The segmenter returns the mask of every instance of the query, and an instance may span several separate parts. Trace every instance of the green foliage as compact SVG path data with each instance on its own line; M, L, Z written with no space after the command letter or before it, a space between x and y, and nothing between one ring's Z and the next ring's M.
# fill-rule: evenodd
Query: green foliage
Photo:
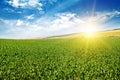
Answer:
M120 78L120 37L104 37L102 38L95 38L89 39L85 38L81 39L54 39L34 40L5 40L1 39L0 42L0 79L8 80L11 79L18 79L27 80L31 79L36 80L40 79L41 80L90 80L119 80Z

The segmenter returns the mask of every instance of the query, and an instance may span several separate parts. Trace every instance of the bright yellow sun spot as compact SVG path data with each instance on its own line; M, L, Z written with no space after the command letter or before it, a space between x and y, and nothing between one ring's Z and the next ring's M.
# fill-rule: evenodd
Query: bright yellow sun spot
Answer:
M91 22L89 23L84 24L84 27L83 32L85 35L85 37L94 37L95 35L96 30L97 32L97 28L95 28L99 26L98 25L94 23Z
M83 31L87 37L93 37L95 33L95 29L91 27L86 27L84 31Z

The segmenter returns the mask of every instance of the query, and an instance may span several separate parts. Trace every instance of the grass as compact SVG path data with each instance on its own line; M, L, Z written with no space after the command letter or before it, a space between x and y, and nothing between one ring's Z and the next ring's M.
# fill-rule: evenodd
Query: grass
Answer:
M119 80L120 78L120 37L98 37L96 38L84 38L54 39L45 39L37 40L39 39L33 40L9 40L1 39L0 42L0 79L6 80L13 79L29 80L30 79L39 80L37 79L44 80L71 80L107 80Z

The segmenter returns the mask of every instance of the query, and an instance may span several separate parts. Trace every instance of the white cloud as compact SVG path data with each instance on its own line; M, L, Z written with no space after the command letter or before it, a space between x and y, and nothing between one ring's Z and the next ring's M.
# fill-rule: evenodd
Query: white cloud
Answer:
M34 19L35 14L34 16L34 14L24 17L29 20Z
M94 18L93 21L97 21L102 22L106 21L112 18L120 15L120 11L114 11L110 12L98 12L94 13L97 15L92 17Z
M39 0L29 0L28 3L28 5L35 7L37 6L35 5L42 6L42 3L39 3Z
M23 21L19 20L17 20L16 25L17 26L21 26L23 23Z
M14 7L18 8L19 7L24 8L37 7L35 6L42 7L42 3L39 2L39 0L11 0L7 2Z
M33 22L29 22L24 20L4 20L4 22L6 25L8 29L7 31L6 29L6 33L10 35L6 35L7 37L12 38L25 38L36 37L40 37L44 36L53 35L62 34L62 31L66 29L70 29L69 28L74 26L74 22L73 22L69 19L71 19L75 16L72 16L75 14L70 14L71 13L67 14L60 14L56 16L56 18L51 21L51 19L45 18L41 18ZM30 15L29 18L31 18ZM9 27L7 26L8 24L9 26Z
M13 38L22 38L39 37L53 35L59 35L69 33L76 32L80 32L86 23L90 22L101 25L100 27L104 26L101 23L106 21L113 17L120 15L120 12L119 11L115 11L113 12L96 13L96 16L91 16L93 17L89 16L77 16L77 15L73 13L69 13L57 14L56 17L51 18L45 17L43 17L32 22L29 22L25 20L3 20L1 21L5 23L7 28L8 28L5 33L10 35L6 35L6 37ZM29 19L33 18L34 15L33 15L26 17Z

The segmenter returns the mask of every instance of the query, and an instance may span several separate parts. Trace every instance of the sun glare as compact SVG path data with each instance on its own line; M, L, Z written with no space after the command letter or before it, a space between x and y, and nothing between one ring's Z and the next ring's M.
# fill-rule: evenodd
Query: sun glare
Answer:
M94 30L94 29L90 27L86 27L88 28L85 28L84 32L86 36L87 35L88 37L92 37L93 36L95 31Z
M83 25L84 26L83 30L83 34L84 33L86 37L94 37L95 35L95 33L97 30L98 25L95 23L89 22Z

